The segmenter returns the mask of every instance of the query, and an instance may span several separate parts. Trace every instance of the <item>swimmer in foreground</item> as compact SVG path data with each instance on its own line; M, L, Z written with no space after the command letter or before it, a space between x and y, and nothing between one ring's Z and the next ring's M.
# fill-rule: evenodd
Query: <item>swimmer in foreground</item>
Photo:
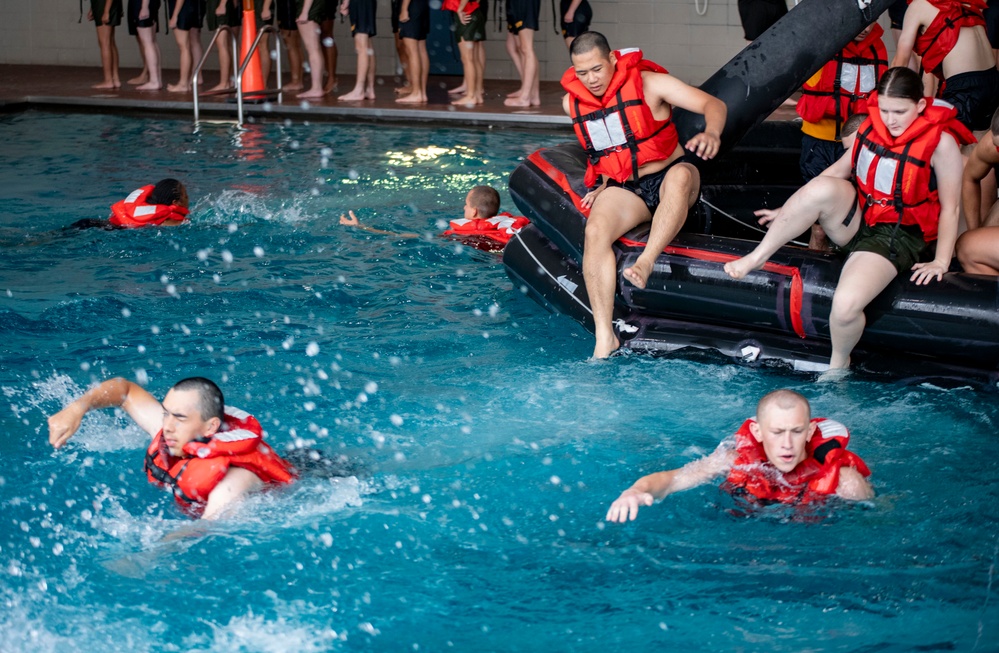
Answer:
M144 430L154 438L146 452L144 467L151 483L171 489L180 506L204 519L215 519L228 507L267 484L279 485L291 483L296 475L294 468L271 449L264 441L261 425L253 416L238 409L225 406L222 392L212 381L197 376L177 382L161 403L141 386L121 378L115 378L101 383L49 418L49 441L55 449L61 448L79 428L84 415L91 410L119 406Z
M168 178L159 181L154 185L143 186L111 206L111 216L106 220L84 218L69 226L74 229L99 228L107 229L138 228L152 226L172 226L179 225L187 221L189 213L189 198L185 185L176 179Z
M677 469L650 474L639 479L613 502L606 516L606 521L623 523L636 518L640 507L652 505L670 494L702 485L727 475L723 487L732 493L763 501L791 504L808 503L833 495L848 500L869 500L875 495L866 477L871 473L861 458L846 449L850 434L845 426L832 420L811 417L809 403L805 397L794 391L782 389L767 394L758 403L755 417L746 420L734 436L725 440L709 455L695 460Z

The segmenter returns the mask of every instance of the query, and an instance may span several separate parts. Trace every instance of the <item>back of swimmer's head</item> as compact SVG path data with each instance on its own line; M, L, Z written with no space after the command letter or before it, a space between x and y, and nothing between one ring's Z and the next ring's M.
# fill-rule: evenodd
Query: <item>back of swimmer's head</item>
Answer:
M582 33L574 39L570 47L570 58L587 53L596 49L603 58L608 59L611 53L611 49L605 36L599 32L590 31Z
M469 205L476 209L480 218L487 219L495 216L499 213L500 201L499 193L492 187L487 185L479 185L472 188L469 192L467 200Z
M161 205L174 205L188 208L189 201L185 186L182 182L172 178L167 178L159 181L155 185L147 200L148 204Z
M172 389L178 391L193 391L197 393L199 404L199 411L203 420L208 420L214 417L224 421L224 396L219 387L212 381L203 377L189 377L177 382Z
M810 405L806 397L799 393L788 389L779 389L769 393L760 399L757 405L756 412L757 420L762 420L771 409L776 408L783 410L791 410L803 404L810 420Z
M917 102L924 97L924 90L921 77L915 72L907 67L894 67L889 69L881 76L876 89L879 97L888 97L906 99Z

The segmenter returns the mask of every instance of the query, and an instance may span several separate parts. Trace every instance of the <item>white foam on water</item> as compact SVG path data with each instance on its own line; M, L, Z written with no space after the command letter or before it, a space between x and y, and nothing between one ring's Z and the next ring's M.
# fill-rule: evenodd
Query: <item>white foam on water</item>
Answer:
M245 615L234 617L226 624L222 625L206 621L213 631L212 640L206 648L191 648L192 653L228 653L248 651L263 653L309 653L329 650L331 644L342 638L334 631L329 629L317 630L310 626L299 624L281 617L269 620L260 615L253 615L252 611Z

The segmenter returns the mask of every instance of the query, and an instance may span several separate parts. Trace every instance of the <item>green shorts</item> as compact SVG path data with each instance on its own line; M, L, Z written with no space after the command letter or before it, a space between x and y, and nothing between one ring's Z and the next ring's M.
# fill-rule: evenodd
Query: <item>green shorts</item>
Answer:
M327 19L327 12L325 0L313 0L308 15L309 20L316 23L321 23ZM305 0L296 0L296 22L305 4Z
M229 0L208 0L207 4L206 19L206 24L209 30L215 31L221 26L240 27L242 22L242 5L240 2L238 8ZM220 2L225 2L226 12L222 15L217 15L216 12Z
M483 2L470 16L470 21L466 24L462 24L456 12L453 18L453 22L455 34L459 42L480 42L486 40L487 13Z
M863 220L857 232L851 241L841 248L844 252L851 253L861 251L872 252L878 254L892 262L899 274L903 275L911 270L914 264L921 261L924 254L930 251L919 227L898 225L887 223L880 223L870 226Z
M110 3L109 17L108 26L120 26L123 14L122 8L123 8L122 0L91 0L91 8L94 20L95 26L99 27L106 25L102 22L105 6Z

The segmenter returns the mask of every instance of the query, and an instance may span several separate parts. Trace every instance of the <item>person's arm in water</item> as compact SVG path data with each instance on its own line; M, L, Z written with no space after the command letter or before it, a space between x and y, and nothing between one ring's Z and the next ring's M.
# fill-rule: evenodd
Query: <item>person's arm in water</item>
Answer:
M619 496L611 505L606 516L606 521L622 523L636 519L640 506L649 506L673 493L693 488L706 483L728 472L735 459L735 451L730 440L726 440L711 454L690 462L680 468L651 474L641 478Z
M340 217L339 223L344 226L352 226L365 231L381 235L385 235L404 238L419 238L420 234L410 233L399 233L382 230L364 225L360 224L359 220L354 212L350 209L348 217L342 214Z
M160 430L163 419L163 407L157 399L138 385L122 378L115 378L104 382L89 391L48 419L50 444L55 448L61 448L79 428L84 415L91 410L112 407L120 407L146 432L153 435Z
M874 497L874 492L872 487L868 481L858 470L853 467L841 467L839 474L839 480L836 492L837 496L846 500L856 501L869 500Z
M953 256L959 228L962 168L963 164L959 146L951 134L943 133L930 161L937 182L940 210L935 259L926 263L917 263L912 267L913 273L909 279L919 285L927 284L934 278L939 281L949 269Z
M231 466L223 478L210 493L201 519L211 520L220 516L229 506L240 501L247 495L263 487L263 482L252 472L246 469Z
M964 168L962 183L962 198L968 230L972 230L981 226L984 222L983 208L981 202L982 191L981 182L995 166L999 164L999 153L993 143L991 132L986 132L972 152ZM986 215L990 207L985 207Z
M691 112L703 115L705 119L705 130L695 135L684 144L685 148L700 158L708 160L716 155L720 146L720 137L725 125L727 114L727 106L719 99L668 74L645 72L643 76L643 85L647 102L655 115L663 104L681 108Z

